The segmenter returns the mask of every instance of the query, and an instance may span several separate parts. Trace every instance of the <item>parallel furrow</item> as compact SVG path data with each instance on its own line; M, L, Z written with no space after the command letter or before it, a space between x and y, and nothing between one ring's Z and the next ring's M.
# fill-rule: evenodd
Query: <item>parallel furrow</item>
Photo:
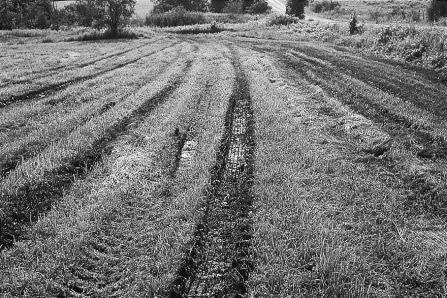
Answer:
M0 109L14 103L33 100L43 98L56 92L64 89L72 85L81 83L95 78L113 71L124 67L130 64L135 63L144 58L148 57L175 45L180 42L176 42L155 51L146 54L136 58L114 65L114 66L87 76L82 76L55 84L51 84L19 95L13 95L8 98L0 100Z
M12 85L27 83L37 79L46 78L51 76L56 73L47 73L50 72L57 71L63 69L64 71L83 68L108 59L122 55L141 48L150 44L149 42L141 45L124 50L108 55L107 55L79 64L71 65L73 64L66 65L62 65L44 69L38 70L32 72L33 77L31 78L19 80L12 80L8 81L4 84L0 84L0 88Z
M30 138L31 141L22 144L11 150L6 150L0 153L0 181L24 161L38 154L47 147L49 143L34 138ZM84 123L95 117L97 117L105 113L112 108L118 103L125 100L126 98L144 88L144 85L142 85L136 89L131 91L120 98L115 98L114 101L105 103L100 109L92 111L88 114L82 115L82 119L72 119L71 121L79 123ZM67 121L63 127L55 128L54 134L58 136L55 138L51 138L51 142L54 142L73 131L79 126L75 125L72 125ZM179 56L177 55L171 63L171 64L178 60ZM158 77L155 76L149 80L152 81ZM165 69L157 75L159 75L166 71ZM65 129L65 133L61 133L59 132ZM61 126L61 123L57 124Z
M153 109L164 102L164 100L178 88L182 81L182 76L179 76L156 94L144 102L127 116L108 128L103 137L95 141L89 148L66 161L64 166L54 169L50 172L46 173L37 181L26 184L21 187L13 193L6 193L2 194L2 199L5 204L0 219L0 250L12 246L22 235L27 225L37 220L39 215L50 210L52 204L60 198L71 185L75 179L83 178L105 154L109 154L114 140L120 135L126 132L132 126L138 125ZM189 70L191 66L191 61L189 61L184 70L185 72Z

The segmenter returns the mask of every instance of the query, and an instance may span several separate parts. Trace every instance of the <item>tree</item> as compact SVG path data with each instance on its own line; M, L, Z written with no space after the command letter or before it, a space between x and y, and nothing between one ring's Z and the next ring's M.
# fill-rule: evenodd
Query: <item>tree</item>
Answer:
M257 0L257 1L253 3L249 6L247 7L246 11L251 14L261 14L270 12L272 8L268 3L266 0Z
M107 27L112 37L118 36L119 29L126 25L133 14L136 0L78 0L78 6L83 7L82 12L87 19L91 19L94 27L101 28Z
M229 0L231 1L227 1L225 6L222 10L223 13L237 14L241 14L243 12L244 4L242 0Z
M219 13L223 10L227 3L227 1L225 0L210 0L210 10L213 12Z
M0 29L30 28L39 28L43 29L49 27L52 10L51 0L5 0L0 7Z
M447 17L447 1L439 0L431 0L430 4L427 9L427 16L430 21L437 21L441 17Z
M308 0L287 0L286 13L287 14L293 16L299 17L300 18L304 18L304 7L308 5Z

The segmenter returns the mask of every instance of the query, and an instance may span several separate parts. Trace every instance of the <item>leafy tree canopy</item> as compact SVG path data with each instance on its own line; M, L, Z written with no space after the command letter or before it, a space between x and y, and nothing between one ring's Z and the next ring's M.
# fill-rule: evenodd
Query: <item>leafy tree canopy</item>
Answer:
M87 21L91 21L93 26L97 28L108 28L112 36L117 36L119 29L126 25L134 12L136 0L78 0L79 13L83 14Z
M286 10L286 14L302 18L304 17L304 7L308 5L310 1L306 0L288 0L287 3Z

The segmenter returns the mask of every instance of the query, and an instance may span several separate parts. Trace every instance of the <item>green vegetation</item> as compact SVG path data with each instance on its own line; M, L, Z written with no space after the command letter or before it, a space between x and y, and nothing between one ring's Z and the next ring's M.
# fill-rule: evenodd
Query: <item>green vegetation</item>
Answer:
M79 42L110 37L112 30L103 22L100 29L60 26L60 31L41 29L18 29L0 32L0 292L6 297L159 297L196 296L189 290L196 287L203 297L220 297L222 293L240 293L248 297L361 297L445 297L447 264L447 111L445 103L447 70L447 30L441 22L427 23L423 2L411 0L405 8L399 0L339 0L340 5L304 20L292 15L250 16L258 5L265 9L265 2L223 1L222 10L229 14L191 11L175 4L169 11L149 14L145 22L152 27L120 28L115 36L144 38ZM351 36L347 19L354 8L362 31ZM204 279L217 286L208 292L200 288Z
M171 27L189 25L202 24L209 23L207 19L203 13L197 12L191 12L181 7L178 7L168 12L162 13L152 13L147 15L146 19L145 24L149 26L164 27Z
M23 290L33 296L47 296L68 295L81 292L107 296L114 295L140 297L159 295L168 288L196 222L200 217L200 206L203 190L207 188L223 128L223 121L233 83L233 70L229 61L224 59L223 54L228 55L228 50L216 55L214 45L201 49L201 54L190 69L183 68L188 59L194 59L193 44L181 43L127 70L123 78L128 78L127 74L134 74L133 79L147 80L148 74L157 80L143 83L143 87L106 112L114 114L123 107L149 99L177 76L182 74L182 82L171 94L166 94L152 112L141 118L133 118L129 129L110 142L108 151L85 178L77 178L70 189L56 202L50 212L28 231L27 241L18 242L14 248L2 252L0 259L0 285L2 292L14 296L20 296ZM177 135L182 135L189 146L188 154L183 155ZM26 260L33 254L40 254L39 261L32 264ZM116 83L112 80L99 83L104 90ZM142 65L148 66L143 73L134 70ZM27 265L21 269L12 264L23 264L23 260ZM97 259L98 253L106 257ZM109 95L114 98L114 91Z
M272 9L269 5L267 1L263 0L257 0L252 4L247 7L246 11L251 14L258 14L269 13Z
M435 215L418 207L432 198L431 205L441 204L445 188L445 178L431 176L430 171L446 173L446 161L442 157L437 165L419 160L414 153L417 130L424 130L440 137L447 124L435 115L436 109L429 111L420 105L431 97L420 98L425 92L436 89L437 83L425 81L421 72L412 82L402 83L412 72L399 67L358 57L347 52L341 52L328 45L300 42L289 45L284 44L276 53L285 52L283 65L260 54L254 54L247 46L245 64L252 85L256 122L257 140L257 164L255 175L254 251L257 266L249 281L254 297L359 297L416 296L427 297L445 294L443 273L446 265L445 242L432 240L445 233L445 213ZM414 88L396 98L393 94L404 85L413 86L414 81L426 82L425 88ZM426 197L416 190L417 179L410 173L429 181L421 187L430 187ZM377 156L369 153L391 138L391 143ZM406 124L391 120L397 112L412 122ZM440 104L444 87L437 94L436 102ZM401 131L404 125L418 128ZM417 206L408 207L407 200L415 202ZM358 73L359 69L369 74L364 76ZM266 49L275 42L260 47ZM407 189L413 189L409 199Z
M126 30L121 30L115 33L114 32L110 30L104 31L106 32L95 31L78 36L65 39L65 41L69 42L76 41L88 41L93 40L114 39L135 39L139 37L136 33Z
M23 27L28 28L32 28L45 29L51 27L52 9L51 0L33 0L29 1L13 0L4 0L0 6L0 30L10 30Z
M440 17L447 17L447 1L437 0L431 0L431 1L427 9L427 12L428 20L433 21L438 21Z
M284 15L280 15L273 18L269 21L269 25L271 26L275 26L279 25L279 26L283 25L287 25L285 26L299 22L298 21L297 19L291 16Z
M313 3L312 6L312 10L317 13L332 11L340 8L341 6L341 4L337 1L329 1L325 0L321 2L318 1Z
M97 28L102 28L106 27L109 31L111 36L113 37L118 35L118 30L125 26L133 14L136 0L81 0L76 3L79 5L85 7L85 14L91 18L92 24Z
M310 1L306 0L289 0L287 1L286 10L286 14L297 17L302 18L304 18L304 7L308 5Z
M207 1L203 0L156 0L153 9L153 13L162 13L171 11L176 9L181 10L201 12L207 11Z

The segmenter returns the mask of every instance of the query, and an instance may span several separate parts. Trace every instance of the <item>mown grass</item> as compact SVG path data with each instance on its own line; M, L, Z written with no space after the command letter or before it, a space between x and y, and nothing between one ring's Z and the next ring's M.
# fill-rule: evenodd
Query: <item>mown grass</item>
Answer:
M443 252L445 245L443 241L433 239L443 234L444 223L439 217L410 215L402 208L407 194L406 184L378 162L359 162L359 149L366 144L376 144L390 137L370 121L356 114L329 97L318 86L307 83L301 76L286 77L287 72L279 72L270 59L248 52L244 64L249 73L256 120L257 151L255 173L255 196L258 200L255 204L253 246L258 264L249 284L253 297L372 297L409 296L431 297L445 295L444 282L444 272L447 261ZM393 158L402 153L398 148ZM297 80L301 83L296 87L292 82ZM336 133L339 129L348 133ZM412 160L414 166L418 163Z
M0 138L2 142L0 158L0 176L4 176L22 162L36 155L51 143L60 139L89 120L106 112L135 92L150 81L154 80L166 64L166 60L162 61L158 57L168 55L174 49L168 49L144 61L152 65L141 72L139 63L135 66L131 65L123 69L118 70L103 77L78 85L71 87L56 95L48 98L41 102L19 106L4 112L4 121L0 122L0 128L5 129L4 137ZM110 86L108 83L118 76L125 78ZM85 92L86 86L90 87L90 92ZM36 114L39 118L36 124Z
M155 96L160 92L164 93L165 84L175 84L175 80L185 68L184 61L173 64L173 68L162 74L157 81L147 85L131 96L127 100L117 104L114 108L96 118L92 119L63 138L53 143L37 156L22 163L0 183L1 202L3 211L1 221L4 232L6 228L13 235L16 224L25 224L30 220L35 221L39 213L44 211L51 206L52 202L58 198L71 183L72 175L80 175L104 154L103 150L107 150L108 143L112 140L128 126L133 117L137 117L153 104L149 101L157 99L150 97ZM146 98L141 95L149 93Z
M227 60L206 49L200 53L200 60L193 64L190 73L185 76L184 84L162 105L158 107L137 127L130 130L115 141L111 155L89 175L85 181L78 181L60 203L29 232L29 241L18 242L16 247L2 253L0 287L5 294L18 295L24 291L32 295L73 295L87 293L102 296L152 297L165 289L170 282L183 256L182 247L188 240L198 217L196 206L200 203L202 192L209 180L210 169L215 161L215 154L223 127L223 118L232 84L231 66ZM196 140L197 146L190 164L182 165L173 177L170 170L177 151L176 129L183 133L189 131L188 137ZM219 70L203 77L203 70L211 68ZM213 85L206 94L202 94L205 84ZM38 260L34 258L28 259L32 255L39 255ZM13 264L22 264L20 269Z
M143 48L149 44L144 43L132 48L86 63L81 64L77 67L55 68L63 70L58 72L51 71L47 74L45 73L40 75L34 79L30 78L7 84L0 94L0 101L3 107L21 101L28 101L47 96L74 84L78 84L84 81L93 79L129 65L151 55L161 49L159 48L148 51ZM163 44L157 43L163 49ZM123 55L128 52L132 53L129 55ZM117 57L114 59L107 59L112 57Z
M122 54L133 52L134 55L140 53L142 47L147 46L147 41L134 41L131 48L127 42L119 42L115 43L103 41L103 42L85 44L79 43L69 45L61 43L48 44L37 46L35 50L29 45L24 46L19 49L13 46L4 45L6 57L12 57L11 59L1 58L5 61L4 66L4 71L1 75L1 85L0 98L3 102L12 96L18 96L24 93L78 78L93 75L116 65L124 62L129 58ZM30 67L26 67L25 63L19 63L25 61L30 64ZM118 57L112 61L111 57Z

